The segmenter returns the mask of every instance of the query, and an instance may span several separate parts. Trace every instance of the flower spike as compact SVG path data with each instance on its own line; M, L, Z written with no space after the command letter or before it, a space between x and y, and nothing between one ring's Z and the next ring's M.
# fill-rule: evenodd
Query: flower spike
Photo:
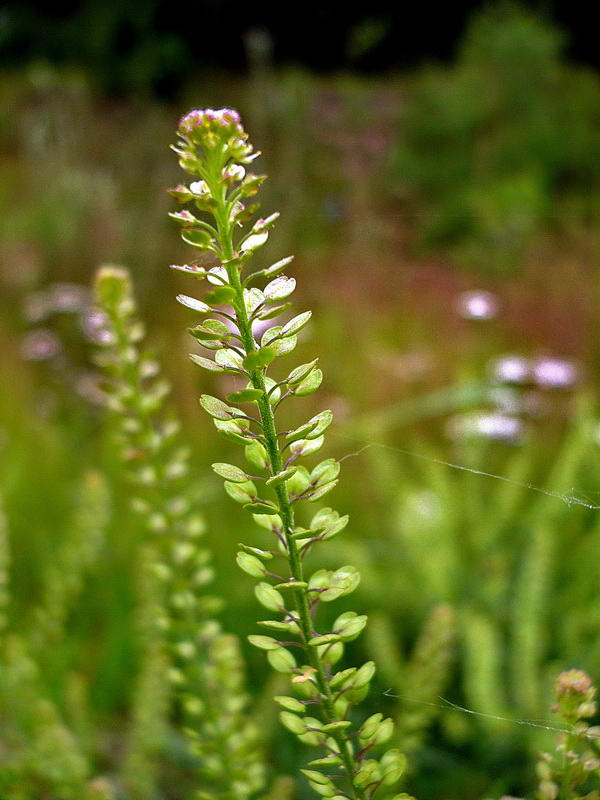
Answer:
M253 478L239 466L217 463L212 469L225 480L225 491L275 537L272 553L244 544L236 560L243 571L258 581L254 593L271 618L260 622L263 633L249 637L251 643L263 651L274 670L289 675L291 696L278 697L281 722L304 743L322 750L303 772L312 788L323 797L371 800L380 789L388 793L405 771L405 756L393 747L377 758L372 754L392 736L393 722L376 713L357 729L349 718L352 707L365 697L376 668L372 662L336 671L346 643L358 637L368 619L351 611L340 615L329 630L317 628L318 608L354 591L361 577L352 565L310 573L305 564L307 554L342 531L348 520L329 508L320 509L299 526L295 518L300 509L325 497L337 484L341 464L330 458L310 468L298 462L319 450L334 415L327 409L293 430L279 430L275 417L284 401L316 392L323 377L315 359L273 379L268 373L276 360L294 350L298 334L311 318L310 310L293 316L283 324L276 320L258 337L257 321L269 320L286 312L297 282L283 273L291 257L250 273L246 267L266 243L279 214L254 219L259 206L246 204L265 178L247 172L245 168L257 157L237 113L231 109L189 111L179 123L177 152L182 168L194 177L190 187L178 186L174 195L195 210L173 215L182 227L182 238L200 251L216 255L221 288L197 301L179 297L200 323L191 333L215 357L192 356L193 361L205 370L234 372L246 383L224 401L204 394L200 402L222 436L244 447ZM206 305L219 316L221 304L232 307L233 328L216 319L207 319ZM203 212L207 219L196 222L195 211Z

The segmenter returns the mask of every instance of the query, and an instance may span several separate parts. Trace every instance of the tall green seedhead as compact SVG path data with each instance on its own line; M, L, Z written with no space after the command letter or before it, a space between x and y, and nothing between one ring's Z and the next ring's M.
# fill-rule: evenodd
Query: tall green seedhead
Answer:
M225 480L225 492L273 536L272 550L243 543L236 559L242 570L257 580L255 591L258 602L271 613L259 623L263 633L249 637L251 644L264 651L273 669L290 675L292 694L275 698L282 707L281 722L304 743L322 750L303 772L315 791L323 797L371 799L379 790L389 793L405 771L405 756L393 747L378 757L373 754L392 737L393 723L381 714L375 714L357 727L352 709L366 696L376 666L370 661L358 667L337 668L346 644L360 635L367 622L366 616L350 611L340 614L332 625L322 629L317 622L320 607L352 593L361 579L354 565L310 571L305 559L311 551L339 535L349 520L328 506L307 511L337 486L341 463L330 457L309 468L303 460L320 450L334 414L326 409L290 429L279 424L278 413L284 403L316 392L323 377L316 360L270 375L276 360L294 350L299 333L312 317L309 310L287 318L296 281L284 274L291 256L251 271L250 262L267 241L278 214L256 218L259 206L253 199L265 177L247 169L257 156L235 110L192 110L179 122L179 143L174 147L182 168L194 178L190 184L176 186L170 193L187 208L170 215L181 224L183 240L204 254L197 262L173 267L209 284L201 300L181 294L177 300L201 318L189 331L207 354L190 356L196 364L212 373L228 373L238 378L239 388L222 399L204 394L199 401L222 436L244 448L247 467L215 462L212 469Z

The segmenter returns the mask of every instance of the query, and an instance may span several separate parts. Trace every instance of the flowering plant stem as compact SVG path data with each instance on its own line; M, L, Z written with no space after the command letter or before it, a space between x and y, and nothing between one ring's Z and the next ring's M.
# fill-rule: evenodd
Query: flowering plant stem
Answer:
M218 242L225 257L228 279L235 292L233 303L236 321L242 341L245 354L258 352L245 304L239 269L234 255L232 226L225 222L226 210L221 202L218 217ZM333 695L326 679L325 668L317 648L311 647L307 644L314 635L307 587L294 590L296 607L306 655L315 672L315 678L321 697L321 710L325 724L339 721L334 709ZM258 403L261 423L272 474L277 475L283 471L284 463L275 423L275 415L269 397L262 368L250 371L250 379L253 387L262 393ZM304 585L303 567L297 543L292 536L295 527L294 514L285 482L275 487L279 510L282 520L290 572L294 581ZM347 775L352 776L357 770L350 742L344 731L334 732ZM361 787L354 787L353 797L363 800L366 796Z
M210 255L211 269L192 264L174 267L217 286L200 300L181 294L177 300L196 313L217 316L206 319L190 331L201 345L216 354L213 360L192 353L192 361L212 373L229 373L245 380L247 387L227 395L226 402L204 394L199 401L225 439L244 446L247 460L263 474L253 477L236 465L215 463L212 470L225 479L226 492L252 514L257 524L276 535L277 552L244 545L236 560L244 572L263 581L256 586L257 599L268 609L283 615L283 620L260 621L261 626L293 637L298 641L281 641L269 636L249 636L250 643L267 652L267 658L276 670L293 675L292 686L303 698L279 697L281 722L305 744L321 747L326 753L308 764L316 769L302 770L314 790L323 797L370 800L381 786L393 786L406 768L403 753L391 748L379 760L365 756L392 736L393 722L379 714L372 715L357 731L351 733L352 722L347 717L352 705L363 700L376 667L372 662L335 673L331 669L343 655L344 643L354 640L366 626L367 617L350 612L340 615L329 632L318 633L313 617L321 604L351 594L361 579L353 565L307 574L303 561L316 544L332 539L345 528L348 520L329 508L319 510L306 529L297 525L294 514L297 502L317 502L336 486L341 464L328 458L311 470L296 464L299 458L319 451L333 414L325 410L294 430L278 430L274 414L284 400L312 394L321 384L322 374L314 361L295 368L282 380L276 381L266 373L271 362L294 349L299 331L308 323L312 312L303 312L285 323L267 328L258 343L254 324L281 316L291 304L282 302L293 292L296 280L280 275L291 257L249 275L244 272L249 261L265 243L278 214L257 221L240 237L239 231L259 207L241 202L255 195L265 177L246 173L245 168L256 156L235 110L203 110L190 111L180 122L178 152L181 166L196 178L189 186L179 185L170 191L178 201L193 205L213 221L200 220L187 209L170 215L183 225L182 239ZM283 577L266 566L275 557L287 560L288 577ZM306 659L306 666L298 666L290 648L298 648ZM235 407L247 403L258 412L256 417ZM262 290L251 285L260 278L272 279ZM320 709L320 719L301 715L315 707ZM258 491L254 481L259 481L271 498ZM292 607L288 609L283 592L292 596Z

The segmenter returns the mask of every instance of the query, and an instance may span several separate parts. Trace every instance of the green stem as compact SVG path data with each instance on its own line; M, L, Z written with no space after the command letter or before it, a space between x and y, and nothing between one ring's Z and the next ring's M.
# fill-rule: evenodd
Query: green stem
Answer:
M307 589L297 589L294 593L299 624L308 661L315 671L315 680L319 691L322 716L325 724L338 721L334 708L334 699L327 679L324 665L317 648L309 646L309 641L314 636ZM231 227L227 223L221 206L215 215L219 231L220 245L230 284L236 292L234 303L236 320L246 353L256 352L257 348L245 304L239 268L234 256ZM258 403L261 422L273 476L283 470L283 461L276 430L273 410L268 398L263 369L257 369L250 372L251 385L263 393ZM283 482L275 488L285 535L290 571L294 580L300 582L304 580L302 563L297 544L292 537L294 530L294 514L288 495L287 488ZM349 738L343 730L332 732L340 750L340 755L352 789L352 797L356 800L365 800L366 795L363 789L354 785L354 775L357 768Z

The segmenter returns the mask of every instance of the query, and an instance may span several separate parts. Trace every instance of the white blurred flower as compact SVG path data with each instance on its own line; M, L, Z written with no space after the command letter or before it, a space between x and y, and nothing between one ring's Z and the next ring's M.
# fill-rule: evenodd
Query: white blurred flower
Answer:
M475 412L454 417L447 423L446 432L452 439L460 439L472 437L479 437L511 443L517 443L523 435L523 423L519 418L500 413Z
M496 295L490 292L482 290L464 292L459 295L456 301L456 310L459 315L466 319L481 320L489 320L495 318L498 313L500 305Z
M189 188L192 193L196 195L201 196L208 193L208 187L205 181L201 180L199 181L195 181L190 184Z
M89 290L84 286L72 283L59 283L50 287L48 291L49 303L53 312L81 312L85 310L91 300Z
M573 362L565 359L548 357L539 359L533 366L533 378L538 385L543 388L570 388L579 380L579 369Z
M496 381L504 383L526 383L531 378L531 366L528 360L520 356L514 355L507 355L499 358L492 363L491 368L492 376Z

